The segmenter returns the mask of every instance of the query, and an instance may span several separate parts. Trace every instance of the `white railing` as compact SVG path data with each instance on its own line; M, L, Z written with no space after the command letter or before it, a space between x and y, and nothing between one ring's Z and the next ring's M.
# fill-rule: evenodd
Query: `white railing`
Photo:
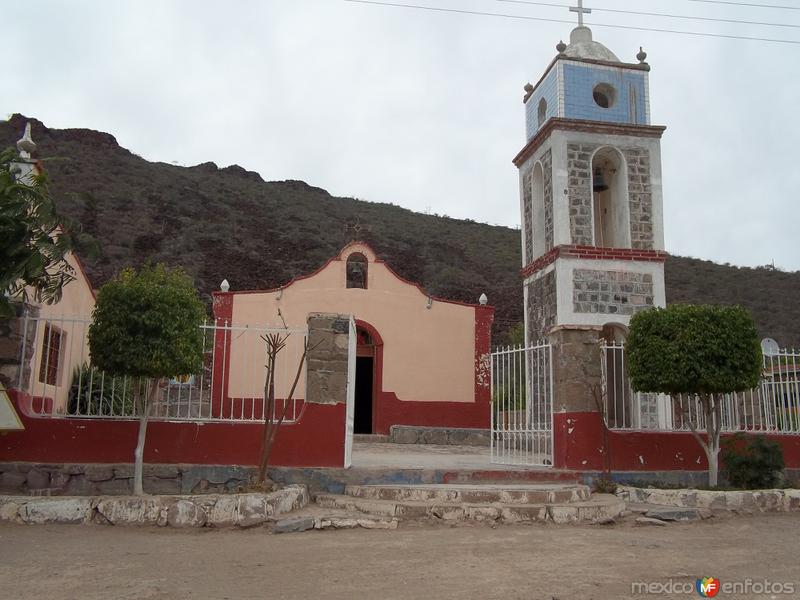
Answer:
M552 440L552 349L550 345L543 343L532 347L508 347L496 349L491 356L492 375L491 380L492 405L491 410L491 462L502 464L551 466L553 453Z
M722 430L728 432L741 432L800 434L800 352L784 350L776 354L763 356L763 375L758 387L749 391L716 396L721 408ZM698 398L691 396L675 396L635 392L631 386L626 365L624 343L606 343L601 346L603 396L609 429L618 430L690 431L692 422L699 429L705 429L705 418Z
M145 379L110 376L92 367L87 335L92 320L85 317L34 317L25 315L24 330L19 388L27 393L30 403L26 410L34 416L121 419L139 418L136 399L148 393L150 385L158 385L159 391L149 415L149 419L206 422L263 422L265 410L266 345L261 336L276 333L286 337L286 347L278 354L275 371L275 403L271 417L276 420L286 410L285 423L297 421L302 413L306 377L304 365L293 400L286 402L305 347L307 333L306 329L231 324L227 322L207 323L201 326L203 333L203 366L200 372L161 380L155 383Z

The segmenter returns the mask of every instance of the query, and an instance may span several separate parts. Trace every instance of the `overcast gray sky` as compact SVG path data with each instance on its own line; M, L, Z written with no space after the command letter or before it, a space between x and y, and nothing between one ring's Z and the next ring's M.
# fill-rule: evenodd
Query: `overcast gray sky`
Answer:
M568 38L572 25L371 6L335 0L189 1L24 1L4 4L6 63L0 91L0 112L33 115L52 128L85 127L113 133L121 145L147 159L191 165L211 160L221 166L235 163L259 172L267 180L300 179L336 194L398 204L407 208L511 226L520 224L517 174L511 160L524 144L523 84L537 81L554 55L557 41ZM800 271L800 196L797 185L800 133L797 116L800 93L800 45L705 38L594 27L594 37L630 63L641 44L650 55L652 123L668 126L663 142L666 244L669 252L743 265L775 265ZM586 0L586 6L771 22L800 25L800 10L758 9L680 0ZM800 29L701 22L595 12L586 21L800 40ZM561 19L573 17L565 8L517 5L491 0L407 0L413 4ZM756 1L800 8L797 0Z

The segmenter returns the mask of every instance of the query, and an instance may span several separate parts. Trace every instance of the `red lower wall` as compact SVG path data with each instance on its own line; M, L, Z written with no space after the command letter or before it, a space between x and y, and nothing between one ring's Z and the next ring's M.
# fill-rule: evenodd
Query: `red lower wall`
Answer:
M378 396L374 406L375 413L374 420L375 433L388 435L391 425L402 425L488 429L490 425L490 403L481 401L464 403L454 402L402 401L392 392L381 392Z
M704 452L695 438L689 432L609 432L609 439L612 471L706 471L708 466ZM576 470L600 470L604 468L603 451L603 427L597 412L554 414L554 467ZM800 435L777 435L769 434L769 438L781 444L786 468L800 468Z
M105 463L132 463L138 432L138 422L97 419L57 418L40 418L29 416L30 397L20 392L11 390L10 394L25 427L24 431L8 433L0 438L0 462ZM225 465L258 465L264 425L257 423L185 423L154 421L148 424L144 459L146 463ZM344 404L330 405L307 404L298 423L283 425L277 435L270 462L274 466L311 467L342 467L344 460L344 443L346 408Z

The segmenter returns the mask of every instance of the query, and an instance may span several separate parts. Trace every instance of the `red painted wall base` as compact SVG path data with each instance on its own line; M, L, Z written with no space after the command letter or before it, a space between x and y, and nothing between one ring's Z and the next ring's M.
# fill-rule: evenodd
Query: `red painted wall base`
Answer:
M609 441L612 471L705 471L708 467L704 452L695 438L689 432L609 432ZM591 412L554 414L554 464L556 468L575 470L600 470L604 468L602 423L597 413ZM782 446L786 468L800 468L800 435L769 435L769 439L776 441Z
M405 401L399 400L394 392L381 392L375 404L375 417L374 421L375 433L388 435L391 425L410 425L415 426L489 429L490 425L490 404L486 402L471 402L467 403L449 402Z
M43 418L32 417L26 408L30 406L30 398L24 393L11 390L10 394L25 427L24 431L8 433L0 438L0 462L98 463L132 463L138 431L138 422L97 419ZM155 421L148 424L144 461L150 464L188 464L253 466L258 464L264 425L257 423L184 423ZM270 462L274 466L309 467L342 467L344 463L345 405L306 404L304 412L297 423L283 425L277 435Z

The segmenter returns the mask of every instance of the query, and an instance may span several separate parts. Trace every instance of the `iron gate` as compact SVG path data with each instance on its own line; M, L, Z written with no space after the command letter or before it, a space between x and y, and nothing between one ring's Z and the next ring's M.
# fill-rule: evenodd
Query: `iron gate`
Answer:
M491 462L499 464L541 466L552 466L553 452L552 400L553 396L552 357L552 346L542 343L536 346L499 348L491 354L492 373L491 384L492 401L491 412Z

